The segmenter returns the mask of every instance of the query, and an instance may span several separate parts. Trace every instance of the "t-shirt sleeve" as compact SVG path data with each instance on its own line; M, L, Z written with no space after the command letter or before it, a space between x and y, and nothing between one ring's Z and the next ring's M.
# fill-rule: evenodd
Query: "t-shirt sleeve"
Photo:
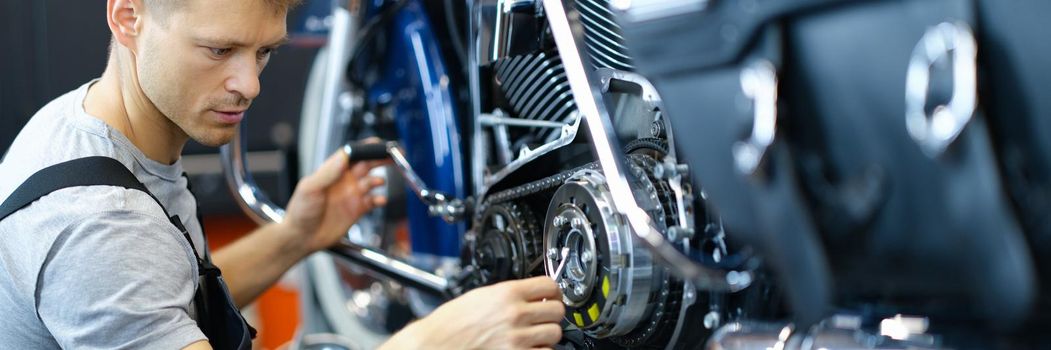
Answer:
M168 222L140 212L121 210L90 215L63 231L50 250L40 272L36 292L37 314L62 348L89 349L179 349L206 338L189 314L190 303L195 293L196 263L180 232Z

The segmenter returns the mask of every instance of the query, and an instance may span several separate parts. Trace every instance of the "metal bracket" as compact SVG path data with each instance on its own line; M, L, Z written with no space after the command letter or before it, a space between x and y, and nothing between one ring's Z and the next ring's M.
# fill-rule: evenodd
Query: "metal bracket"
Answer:
M776 107L777 99L777 80L776 71L772 63L764 60L755 63L741 72L741 84L744 94L753 101L753 122L751 132L747 140L736 142L733 146L733 154L736 168L742 175L756 175L776 134L777 111Z
M944 22L927 30L915 47L907 69L905 104L905 119L908 132L928 156L935 157L941 154L959 135L972 118L976 109L977 89L976 41L968 25L962 22L951 23ZM930 76L932 68L942 59L952 59L952 94L949 102L935 106L931 115L925 111L931 86Z
M416 174L399 145L393 141L389 141L383 144L386 155L369 154L368 157L388 157L393 160L395 167L406 180L409 187L423 203L427 205L429 214L442 218L445 222L453 223L464 219L467 213L469 201L462 200L441 192L431 190L421 178ZM342 147L343 152L349 157L354 156L356 147L370 146L374 147L377 145L361 144L347 144Z

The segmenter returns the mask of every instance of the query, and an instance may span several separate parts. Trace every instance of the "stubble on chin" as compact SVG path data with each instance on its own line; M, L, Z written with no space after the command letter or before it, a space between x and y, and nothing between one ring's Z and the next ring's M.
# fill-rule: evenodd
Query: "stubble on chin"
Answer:
M177 125L188 138L202 145L210 147L219 147L229 143L233 138L238 129L242 125L239 123L232 125L221 125L209 124L207 121L207 111L198 115L196 120L188 119L183 119L181 123L172 118L172 120Z
M202 135L196 136L191 135L191 139L203 145L210 147L219 147L228 144L233 138L234 133L240 124L233 126L231 130L225 128L205 131Z

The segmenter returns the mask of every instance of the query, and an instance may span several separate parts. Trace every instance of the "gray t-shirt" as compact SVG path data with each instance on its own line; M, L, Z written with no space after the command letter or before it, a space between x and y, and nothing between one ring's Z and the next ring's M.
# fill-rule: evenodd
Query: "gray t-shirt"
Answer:
M0 222L0 343L4 348L23 349L54 348L97 349L178 349L205 338L194 320L192 302L197 282L197 264L191 247L182 234L171 224L155 201L143 192L111 186L90 186L63 189L53 192ZM188 190L181 163L166 165L149 159L123 135L100 120L86 113L82 105L90 82L54 100L37 112L19 134L0 164L0 201L4 200L31 174L45 167L68 160L90 156L106 156L120 160L161 201L170 214L179 216L203 258L206 251L201 226L196 217L195 199Z

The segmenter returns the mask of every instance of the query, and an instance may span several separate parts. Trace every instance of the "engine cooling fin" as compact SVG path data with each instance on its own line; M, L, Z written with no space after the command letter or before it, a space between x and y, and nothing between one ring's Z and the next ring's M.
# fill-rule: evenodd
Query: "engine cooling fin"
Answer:
M518 118L568 123L576 108L565 71L558 56L541 52L509 57L498 60L495 64L497 82ZM533 143L545 143L556 139L562 131L556 128L543 128L535 127L528 129L528 135L532 135L535 139L525 141Z
M598 68L610 68L625 71L634 71L633 63L625 48L620 26L614 21L614 15L609 6L609 0L580 0L576 2L577 8L581 15L581 20L584 29L585 45L594 65Z

